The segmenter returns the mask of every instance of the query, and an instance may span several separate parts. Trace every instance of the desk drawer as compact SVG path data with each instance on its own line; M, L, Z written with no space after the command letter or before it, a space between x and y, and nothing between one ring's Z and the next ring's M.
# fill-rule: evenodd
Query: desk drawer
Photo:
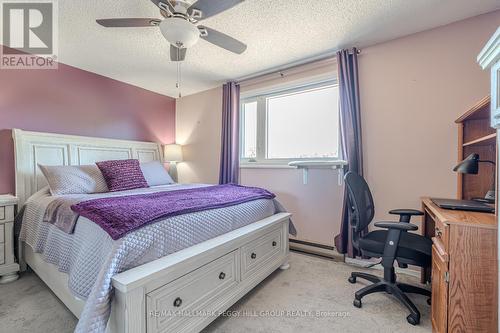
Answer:
M5 241L5 226L4 224L0 224L0 243L4 243Z
M425 233L429 236L427 237L432 237L432 234L443 246L443 248L447 253L449 244L449 226L441 221L440 219L436 217L434 213L430 209L425 209L425 214L428 215L425 222L427 225L429 217L434 225L434 231L430 230Z
M439 220L435 220L435 228L434 232L435 234L435 238L439 240L443 245L443 249L447 252L448 252L449 246L449 226L441 221Z

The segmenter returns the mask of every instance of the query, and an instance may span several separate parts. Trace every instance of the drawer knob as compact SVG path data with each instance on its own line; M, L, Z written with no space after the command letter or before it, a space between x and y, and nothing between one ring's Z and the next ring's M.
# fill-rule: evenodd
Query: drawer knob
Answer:
M438 237L441 237L442 236L442 232L439 228L435 228L435 232Z
M226 274L223 272L222 271L219 275L219 279L221 280L225 279Z
M273 240L272 245L274 248L277 244L277 242L275 241L274 242Z
M178 297L174 300L173 304L175 308L176 307L180 307L182 304L182 299Z
M252 259L256 259L257 256L256 253L252 253L251 256Z

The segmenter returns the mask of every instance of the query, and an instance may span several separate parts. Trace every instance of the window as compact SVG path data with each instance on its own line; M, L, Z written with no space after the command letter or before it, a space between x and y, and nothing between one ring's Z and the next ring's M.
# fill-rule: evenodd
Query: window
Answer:
M243 149L243 156L247 158L257 158L257 102L252 100L252 102L244 103L242 107L242 111L244 127L244 134Z
M241 104L241 157L242 163L285 164L292 160L323 159L337 159L339 155L339 137L338 86L332 82L327 82L254 97L243 98Z

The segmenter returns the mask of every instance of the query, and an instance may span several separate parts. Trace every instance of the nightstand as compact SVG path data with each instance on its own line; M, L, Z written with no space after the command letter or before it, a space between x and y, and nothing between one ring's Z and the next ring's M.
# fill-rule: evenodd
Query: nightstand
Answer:
M15 262L14 253L14 223L15 209L18 202L18 198L11 195L0 195L0 283L7 283L18 279L19 264Z

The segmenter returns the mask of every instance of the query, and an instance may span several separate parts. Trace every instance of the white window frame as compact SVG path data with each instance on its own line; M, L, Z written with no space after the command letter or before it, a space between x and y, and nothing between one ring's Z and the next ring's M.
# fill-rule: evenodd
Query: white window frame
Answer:
M256 95L242 96L240 103L240 166L244 168L259 167L288 167L288 163L295 161L341 161L340 137L339 138L338 156L334 157L312 158L274 158L272 159L266 158L267 152L268 133L267 128L267 99L273 97L314 89L338 85L338 81L334 79L298 85L292 88L276 89L270 92ZM257 158L248 158L243 156L244 152L244 104L252 102L257 102L257 127L256 146ZM340 128L337 133L340 136Z

